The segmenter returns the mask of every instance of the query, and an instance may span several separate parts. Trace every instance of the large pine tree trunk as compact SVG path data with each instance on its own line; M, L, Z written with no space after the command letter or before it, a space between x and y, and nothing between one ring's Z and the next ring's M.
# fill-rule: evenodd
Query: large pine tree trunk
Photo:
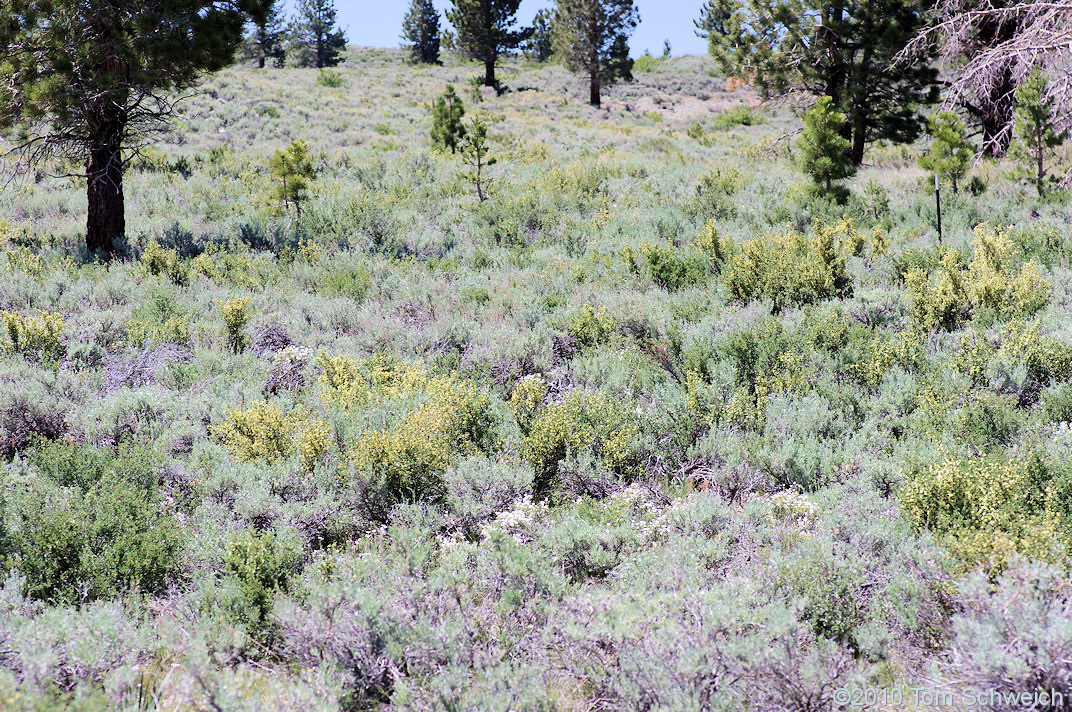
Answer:
M597 107L601 106L601 91L600 80L598 72L593 72L590 76L590 104Z
M115 241L125 234L124 198L123 193L123 168L121 158L121 144L117 135L96 144L91 148L87 169L87 193L88 203L86 245L90 251L114 252Z
M484 59L485 67L485 73L484 86L491 87L496 87L495 68L495 57L489 57Z
M852 138L852 142L850 150L850 158L853 166L857 166L861 165L864 155L866 135L866 126L859 124L853 127Z

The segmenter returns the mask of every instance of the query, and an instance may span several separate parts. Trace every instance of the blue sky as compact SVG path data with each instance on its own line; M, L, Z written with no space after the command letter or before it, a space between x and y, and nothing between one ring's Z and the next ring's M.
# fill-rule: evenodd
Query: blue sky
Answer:
M630 44L633 57L639 56L646 48L656 55L661 54L664 39L670 39L674 56L685 54L702 54L706 52L706 42L694 35L693 20L698 17L703 0L636 0L641 20L632 37ZM398 47L403 18L410 4L409 0L335 0L340 24L346 28L349 42L357 45L383 47ZM522 0L518 16L521 24L527 24L539 9L555 5L551 0ZM451 5L449 0L434 0L435 6L442 11ZM286 4L292 8L293 0Z

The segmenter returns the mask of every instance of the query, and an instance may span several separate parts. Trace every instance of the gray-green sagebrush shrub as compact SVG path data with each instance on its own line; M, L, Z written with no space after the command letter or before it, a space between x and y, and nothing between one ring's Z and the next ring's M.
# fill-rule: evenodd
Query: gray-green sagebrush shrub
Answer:
M941 669L947 679L985 694L985 708L1003 712L1022 709L1067 710L1072 698L1072 667L1068 662L1072 657L1072 591L1064 568L1017 559L994 585L983 573L974 574L962 583L957 598L963 610L953 618L952 653ZM1040 703L1021 706L1019 697L1025 694ZM1063 696L1063 704L1055 704L1057 694Z

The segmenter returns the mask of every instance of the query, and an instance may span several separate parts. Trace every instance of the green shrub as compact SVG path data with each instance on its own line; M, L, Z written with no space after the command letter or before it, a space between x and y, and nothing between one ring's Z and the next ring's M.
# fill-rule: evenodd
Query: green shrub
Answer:
M1066 263L1072 258L1072 240L1068 240L1068 233L1060 227L1033 222L1026 225L1020 226L1010 232L1010 237L1016 249L1024 254L1027 258L1036 260L1040 263L1052 268L1053 264Z
M302 562L302 551L289 541L278 539L273 532L263 533L247 530L228 543L224 556L224 562L227 571L237 582L252 615L250 620L243 622L250 626L254 637L263 632L277 594L288 590L290 577L298 571Z
M142 449L123 450L117 455L77 445L57 442L49 444L30 459L41 464L39 478L11 499L7 507L15 525L10 531L7 566L17 569L27 577L27 592L34 598L68 604L101 598L112 598L128 592L160 593L178 572L182 557L182 534L173 517L164 510L150 470L153 456Z
M346 86L347 82L340 72L326 69L321 69L318 74L316 82L317 86L322 86L330 88L341 88Z
M691 215L704 219L722 220L732 218L736 213L736 206L731 198L744 187L747 178L737 168L716 168L700 176L695 195L688 205L687 209Z
M857 245L859 235L847 220L832 226L817 225L810 239L794 231L747 240L735 249L722 273L722 278L732 298L744 301L767 300L772 302L775 314L792 304L808 304L832 297L844 296L851 293L853 280L846 270L847 256L844 247Z
M1017 399L1010 396L1001 396L984 392L973 396L968 403L958 410L950 430L960 442L986 449L991 447L1010 444L1022 425L1022 420L1017 410Z
M845 644L854 645L854 633L866 620L867 611L863 604L860 586L862 582L858 562L841 552L837 553L826 538L811 538L781 566L780 577L793 593L804 600L803 616L811 625L817 635Z
M131 347L140 348L148 344L170 344L187 345L192 341L189 327L190 315L179 308L174 294L166 289L153 287L135 309L131 319L124 327L126 340Z
M664 246L646 243L641 246L639 256L629 247L624 248L621 253L634 271L638 273L645 271L657 285L669 291L673 291L702 282L708 276L708 266L700 255L686 253L675 248L671 242Z
M741 105L720 112L713 117L712 122L713 126L717 129L725 130L737 126L751 126L766 123L766 116L752 107Z
M1052 423L1072 423L1072 386L1065 384L1058 389L1044 394L1042 398L1042 415L1045 421Z
M347 297L358 302L363 302L372 286L373 282L371 274L368 269L362 266L355 267L351 266L328 272L323 279L323 284L326 291L331 294Z
M633 63L632 71L636 73L645 73L653 71L663 63L662 58L657 58L646 52L636 59Z
M737 331L723 338L715 347L718 355L730 362L736 370L737 384L753 391L760 376L772 372L790 347L790 340L780 322L776 318L768 317L761 320L751 327Z
M581 211L590 211L602 205L607 196L607 181L612 175L611 169L603 163L590 160L584 160L561 166L556 164L540 178L539 189L553 198L558 205L564 208L569 207Z

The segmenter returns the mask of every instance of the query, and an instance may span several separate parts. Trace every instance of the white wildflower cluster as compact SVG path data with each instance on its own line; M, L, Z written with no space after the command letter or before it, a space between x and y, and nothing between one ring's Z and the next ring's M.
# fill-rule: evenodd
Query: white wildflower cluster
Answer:
M481 539L485 538L494 532L501 532L509 535L520 543L530 543L533 539L533 528L546 522L549 516L549 509L546 502L533 503L530 495L525 495L513 505L511 509L501 512L492 520L481 526Z
M686 510L691 507L696 496L696 492L690 492L683 497L674 501L651 518L637 522L636 529L641 539L649 545L667 540L672 532L684 529L684 517Z
M1054 450L1067 452L1072 451L1072 423L1066 422L1061 422L1054 425L1052 432L1052 440L1055 446Z
M608 496L604 501L607 508L621 511L625 513L642 514L656 511L662 508L661 504L652 494L649 489L636 482L627 487L617 491Z
M451 550L463 543L465 539L460 530L455 530L446 535L440 534L436 538L442 550Z
M770 506L770 516L773 521L793 526L804 532L811 528L815 522L817 514L817 507L803 495L793 491L784 491L771 495L768 499Z

